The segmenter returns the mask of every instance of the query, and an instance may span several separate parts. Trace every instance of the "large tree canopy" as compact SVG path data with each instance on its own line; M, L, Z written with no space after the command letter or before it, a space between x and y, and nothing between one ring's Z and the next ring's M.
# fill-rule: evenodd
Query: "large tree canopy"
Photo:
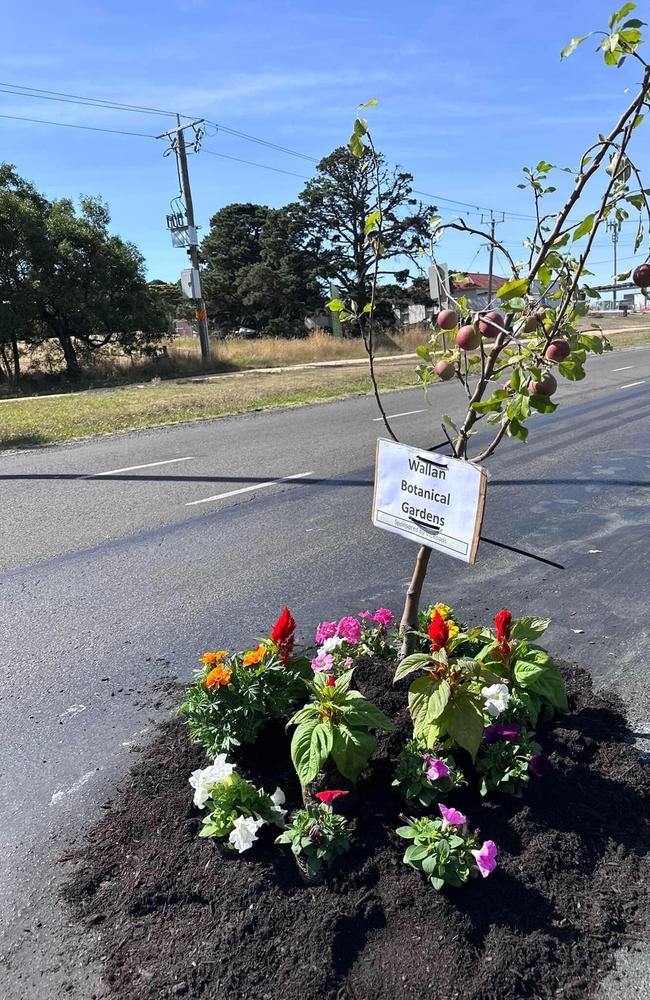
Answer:
M212 217L210 230L203 241L201 251L205 266L203 281L210 319L224 334L242 326L273 335L299 335L305 332L304 320L309 314L322 308L325 300L317 279L323 277L319 241L307 232L303 212L298 205L292 204L278 210L250 203L227 205Z
M4 164L0 169L0 336L3 348L0 357L5 373L15 381L19 374L18 340L33 346L52 339L61 347L69 375L79 375L79 349L86 354L111 341L116 341L127 351L166 333L166 316L146 284L143 258L135 246L110 233L108 208L97 198L82 198L78 209L69 198L49 201L16 174L12 167Z
M425 209L412 195L412 175L397 168L389 169L383 157L378 156L378 174L371 166L369 157L356 158L346 147L339 147L318 164L316 177L307 183L300 197L311 236L327 249L329 270L336 281L344 298L355 300L360 314L369 300L375 256L366 236L366 220L379 206L382 216L382 257L380 279L390 277L393 283L404 284L409 278L408 261L419 264L418 257L421 247L428 237L431 209Z

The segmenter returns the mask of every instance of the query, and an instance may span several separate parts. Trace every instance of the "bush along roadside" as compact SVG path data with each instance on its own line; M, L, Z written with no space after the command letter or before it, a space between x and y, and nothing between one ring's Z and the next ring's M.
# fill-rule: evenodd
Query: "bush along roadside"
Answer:
M295 652L295 620L286 607L269 633L249 650L208 652L180 710L186 719L191 739L202 746L213 761L190 776L195 806L205 812L200 836L219 840L224 849L241 853L252 848L265 827L276 827L275 844L289 846L305 882L318 885L349 847L360 823L372 822L372 802L362 800L363 786L380 733L385 740L395 729L394 720L366 699L354 684L357 668L369 659L388 665L397 659L401 641L392 612L384 608L318 624L315 634L316 652L310 659ZM495 616L493 628L460 624L449 605L436 604L421 612L416 651L396 665L393 683L417 673L404 697L412 723L412 736L395 749L392 777L385 782L401 794L407 811L396 816L396 837L409 841L402 859L436 889L461 886L473 877L485 878L497 868L498 845L472 828L470 819L455 806L459 788L483 796L524 796L528 781L549 774L552 769L534 729L568 707L564 682L550 656L536 643L551 622L530 616L516 619L505 608ZM284 723L284 739L303 794L288 812L283 788L268 792L238 774L236 757L243 744L253 744L273 721ZM335 811L343 804L345 816Z

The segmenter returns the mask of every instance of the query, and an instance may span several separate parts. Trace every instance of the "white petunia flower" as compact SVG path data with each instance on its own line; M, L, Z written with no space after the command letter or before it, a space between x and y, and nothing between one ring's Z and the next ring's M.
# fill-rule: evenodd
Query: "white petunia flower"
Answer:
M509 693L508 686L503 683L497 683L481 689L481 694L485 700L485 709L492 718L496 718L507 708L509 700Z
M239 853L249 849L257 838L257 832L260 827L264 825L264 820L240 815L234 820L234 827L229 836L229 841Z
M194 804L199 808L204 808L206 802L210 795L211 789L225 778L231 775L234 769L234 765L228 762L225 754L220 754L215 759L214 763L205 768L194 770L189 779L190 785L195 789Z
M277 787L274 793L270 797L275 807L276 813L277 811L284 820L287 810L281 808L284 804L286 800L285 794L281 788Z
M319 652L327 654L331 652L341 646L344 640L339 636L334 636L325 640L319 650Z

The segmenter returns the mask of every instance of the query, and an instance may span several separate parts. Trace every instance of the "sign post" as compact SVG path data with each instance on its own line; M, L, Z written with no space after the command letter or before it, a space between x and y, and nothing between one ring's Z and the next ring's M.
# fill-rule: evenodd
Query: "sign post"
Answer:
M483 516L488 472L482 467L466 461L396 443L390 440L378 439L377 446L372 520L374 525L468 563L475 563Z

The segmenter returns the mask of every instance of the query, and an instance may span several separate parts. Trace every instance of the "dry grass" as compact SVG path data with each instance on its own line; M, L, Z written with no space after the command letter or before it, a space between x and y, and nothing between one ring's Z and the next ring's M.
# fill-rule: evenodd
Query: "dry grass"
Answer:
M246 373L198 382L170 382L57 396L43 396L36 399L12 400L0 403L0 447L9 448L64 441L123 430L147 428L258 410L283 405L295 405L342 397L369 393L371 388L366 369L359 368L305 369L292 372ZM379 381L383 392L416 385L413 360L379 364Z

